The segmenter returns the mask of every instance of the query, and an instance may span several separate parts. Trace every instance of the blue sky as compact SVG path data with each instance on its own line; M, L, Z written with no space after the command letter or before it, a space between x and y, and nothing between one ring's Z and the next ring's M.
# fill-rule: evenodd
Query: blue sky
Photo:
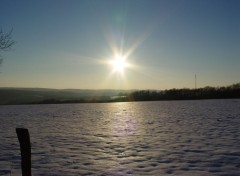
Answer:
M0 53L3 57L4 61L0 68L0 87L36 87L59 88L100 89L160 89L194 87L194 77L196 73L198 87L211 86L223 86L240 82L240 1L236 0L135 0L120 1L116 0L86 0L76 1L58 0L24 1L2 0L0 8L0 26L4 32L13 29L12 36L16 43L11 51ZM131 66L124 69L123 73L114 72L112 66L107 62L114 58L114 51L123 54L130 53L126 59Z

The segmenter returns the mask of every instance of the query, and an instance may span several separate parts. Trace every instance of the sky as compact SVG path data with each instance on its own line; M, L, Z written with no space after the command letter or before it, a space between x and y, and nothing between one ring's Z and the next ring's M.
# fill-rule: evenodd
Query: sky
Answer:
M67 88L82 89L156 89L160 90L174 88L195 88L195 75L197 76L197 87L214 86L226 86L240 81L240 0L234 0L112 0L50 0L20 0L0 0L0 28L5 32L12 30L12 37L16 42L11 50L0 53L4 60L0 67L0 87L30 87L63 89ZM112 63L116 56L123 57L127 63L125 68L118 72Z

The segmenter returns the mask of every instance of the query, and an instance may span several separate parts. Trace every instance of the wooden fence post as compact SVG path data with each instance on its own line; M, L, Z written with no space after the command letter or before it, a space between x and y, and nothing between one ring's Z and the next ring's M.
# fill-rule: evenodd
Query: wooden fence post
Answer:
M21 162L22 172L22 176L31 176L31 151L30 138L29 134L28 129L20 128L16 128L16 131L20 145L21 155Z

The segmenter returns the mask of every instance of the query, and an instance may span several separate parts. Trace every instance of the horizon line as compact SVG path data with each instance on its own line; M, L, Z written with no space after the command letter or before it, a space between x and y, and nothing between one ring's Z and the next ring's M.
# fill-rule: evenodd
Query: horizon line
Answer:
M203 87L194 88L184 87L180 88L176 88L172 87L174 88L162 89L151 89L147 88L141 89L134 88L130 89L118 88L120 89L112 88L101 88L97 89L91 88L56 88L40 87L0 87L0 89L42 89L59 90L122 90L126 91L135 90L162 90L179 89L199 89L207 87L215 87L213 88L222 87L226 87L237 84L240 84L240 82L236 82L238 83L234 83L223 86L211 86L207 85Z

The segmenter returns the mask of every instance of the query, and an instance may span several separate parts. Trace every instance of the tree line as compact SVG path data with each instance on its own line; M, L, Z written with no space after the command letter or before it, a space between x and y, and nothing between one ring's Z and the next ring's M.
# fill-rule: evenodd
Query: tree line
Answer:
M212 87L208 86L203 88L193 89L186 88L180 89L157 90L142 90L134 91L130 93L120 93L114 99L111 97L106 96L102 97L95 97L87 99L67 100L57 100L55 99L45 100L41 102L37 102L38 105L39 103L46 104L50 104L55 103L53 104L66 103L100 103L121 102L144 101L153 101L176 100L190 100L213 99L227 99L240 98L240 83L239 83L224 87Z
M126 97L125 99L128 101L149 101L170 100L187 100L208 99L221 99L240 98L240 83L239 83L224 87L210 87L208 86L203 88L193 89L186 88L180 89L172 89L159 91L155 90L143 90L135 91L129 94L125 95Z

